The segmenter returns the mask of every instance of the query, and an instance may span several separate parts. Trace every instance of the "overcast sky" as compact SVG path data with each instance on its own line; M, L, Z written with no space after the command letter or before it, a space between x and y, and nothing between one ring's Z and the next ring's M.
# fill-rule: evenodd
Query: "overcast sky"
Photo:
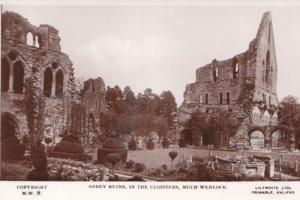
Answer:
M107 85L113 86L118 85L122 88L128 85L133 89L135 93L142 92L147 88L152 88L155 93L159 94L164 90L171 90L176 97L177 105L182 103L185 85L195 81L195 72L197 68L211 62L214 58L218 60L228 59L247 50L249 43L255 36L258 29L263 12L271 11L272 15L278 66L278 83L277 88L279 99L287 95L292 95L300 97L300 7L277 7L273 8L255 7L210 7L188 6L4 6L4 10L15 11L29 20L31 24L38 26L40 24L50 24L58 29L61 39L62 51L69 55L74 65L76 77L89 78L102 77Z

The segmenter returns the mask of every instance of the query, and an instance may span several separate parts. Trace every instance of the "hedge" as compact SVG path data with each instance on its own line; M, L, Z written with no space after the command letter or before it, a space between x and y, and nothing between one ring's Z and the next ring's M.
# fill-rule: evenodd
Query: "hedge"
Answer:
M91 159L89 155L82 153L73 153L57 152L49 152L49 157L53 157L65 159L70 159L79 161L86 162Z

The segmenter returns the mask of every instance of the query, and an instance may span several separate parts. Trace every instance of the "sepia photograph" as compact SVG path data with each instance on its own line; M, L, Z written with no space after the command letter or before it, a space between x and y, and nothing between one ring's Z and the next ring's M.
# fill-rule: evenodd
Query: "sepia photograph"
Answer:
M159 5L23 5L1 4L1 166L0 181L24 181L75 182L101 181L124 182L130 181L139 182L277 182L296 183L300 181L300 84L299 80L300 70L300 7L270 6L245 7L229 6Z

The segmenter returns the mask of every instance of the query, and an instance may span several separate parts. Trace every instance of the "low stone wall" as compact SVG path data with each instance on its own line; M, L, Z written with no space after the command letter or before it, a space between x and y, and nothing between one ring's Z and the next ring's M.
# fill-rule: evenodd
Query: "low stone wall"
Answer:
M216 160L220 168L224 170L228 173L244 175L248 177L265 177L272 178L274 175L274 162L271 158L265 157L257 157L253 156L255 157L251 157L243 159L226 159L219 157Z

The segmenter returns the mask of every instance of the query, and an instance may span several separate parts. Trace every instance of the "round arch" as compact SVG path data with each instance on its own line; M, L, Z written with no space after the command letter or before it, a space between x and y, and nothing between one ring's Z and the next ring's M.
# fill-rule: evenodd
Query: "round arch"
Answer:
M193 144L193 138L192 131L189 129L183 129L181 132L181 137L185 142L186 144L191 145Z
M20 133L19 131L19 127L16 119L14 115L10 113L6 112L1 114L1 143L14 144L18 144L20 143L18 138Z
M253 149L264 149L265 147L265 137L264 132L260 129L251 129L253 130L249 131L249 139L250 147Z

